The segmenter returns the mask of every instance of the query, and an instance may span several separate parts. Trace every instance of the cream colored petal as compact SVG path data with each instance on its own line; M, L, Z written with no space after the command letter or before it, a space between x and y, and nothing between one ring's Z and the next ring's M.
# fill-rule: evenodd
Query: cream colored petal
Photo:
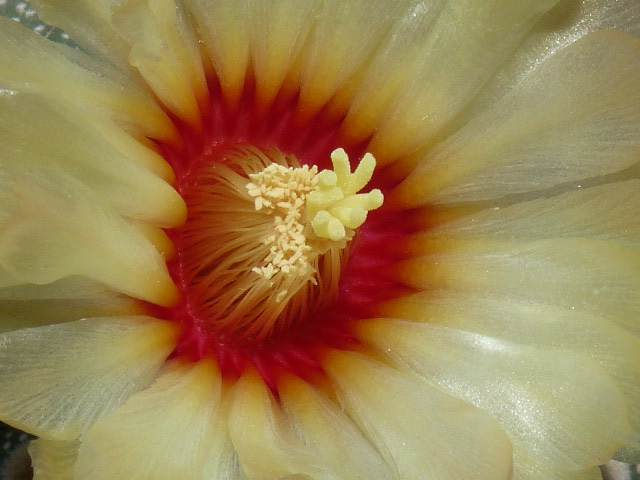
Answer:
M310 0L265 0L257 2L248 2L248 20L250 26L251 58L255 80L257 101L263 110L273 101L308 36L319 9L321 2Z
M111 21L114 27L131 46L129 61L139 72L165 106L181 119L190 124L196 126L200 125L200 112L198 104L204 101L208 94L200 56L198 42L187 14L180 5L171 0L127 0L120 3L113 10Z
M131 224L153 245L163 258L170 260L174 258L177 253L177 250L171 239L164 229L142 222L132 221Z
M0 88L4 88L37 93L71 108L88 112L93 112L93 116L113 118L133 132L158 139L174 139L175 128L161 109L138 81L110 64L91 57L79 50L51 42L32 31L5 17L0 17Z
M537 460L533 458L521 449L516 448L514 452L514 460L515 468L512 480L602 480L603 478L599 467L592 467L575 471L569 471L555 468L546 462Z
M292 428L303 441L317 451L316 460L324 465L328 477L340 480L371 479L382 480L395 478L393 472L380 455L338 405L319 390L298 378L291 378L284 382L278 389L280 400Z
M82 318L104 316L134 315L143 313L142 305L130 298L112 291L94 282L78 277L69 277L47 285L23 285L15 287L0 289L0 332L72 321Z
M15 212L18 207L16 198L12 191L13 181L8 172L5 172L0 166L0 228L2 228L6 223L10 221Z
M41 438L31 441L28 448L29 454L31 456L34 473L33 480L75 480L74 475L74 468L79 444L78 440L65 441L49 440Z
M298 78L301 85L299 102L302 115L307 117L320 110L331 98L368 59L371 54L382 42L395 17L404 5L405 1L375 0L359 0L346 2L341 0L327 0L322 2L308 40L300 54L300 58L291 74L294 78Z
M563 48L589 33L599 30L615 29L628 32L640 37L640 4L635 0L583 0L579 1L563 0L539 21L513 56L501 68L495 78L491 80L476 102L476 107L468 110L458 121L464 123L476 115L478 108L492 102L509 90L516 87L523 76L527 75L530 69Z
M102 418L84 437L80 448L75 476L84 480L111 480L116 479L139 480L153 479L226 480L241 478L228 435L225 412L221 407L221 378L218 369L208 359L192 364L171 364L157 380L147 389L132 395L125 404Z
M433 291L416 294L389 302L381 308L381 314L386 316L426 322L466 331L537 348L565 350L585 355L594 359L609 373L625 397L632 425L636 431L640 431L640 340L614 324L598 316L584 314L572 309L564 309L542 303L523 302L480 293L471 293L451 291Z
M283 413L261 378L256 372L248 371L236 382L229 397L229 429L232 441L246 476L252 480L269 480L297 474L304 478L308 475L312 478L325 479L334 478L324 473L321 464L322 459L317 458L312 450L296 437L290 428Z
M250 26L248 20L248 7L247 0L218 0L214 2L207 0L185 0L185 5L192 15L198 27L199 33L203 40L222 90L223 96L228 103L235 105L239 99L244 87L245 77L250 61Z
M582 21L580 24L585 30L592 31L596 29L614 29L628 32L640 37L640 4L632 0L618 0L615 2L610 2L606 0L585 0L580 11L580 17Z
M125 130L112 120L107 118L99 119L91 114L84 116L84 112L80 112L80 116L92 125L105 139L108 143L130 161L148 170L169 183L173 184L175 181L175 176L171 166L161 155L158 151L156 143L145 137L135 137Z
M379 319L363 325L360 333L363 339L378 348L380 353L404 367L415 371L447 392L465 399L495 416L510 436L516 448L526 452L538 462L560 470L579 470L605 463L617 448L625 444L630 431L626 406L624 398L609 376L597 363L586 355L527 347L494 338L431 324L387 319Z
M433 227L417 237L424 239L486 238L521 241L556 238L586 237L601 240L611 240L633 248L640 248L640 180L635 179L627 181L601 185L590 188L577 188L572 191L549 198L543 198L514 204L506 208L490 208L454 221Z
M337 394L347 413L357 424L378 450L390 466L396 470L394 479L442 479L446 478L508 480L511 463L511 444L502 430L490 416L467 403L446 394L415 376L385 366L360 354L333 351L322 364L337 387Z
M392 26L379 47L362 67L355 78L350 81L351 97L347 103L348 111L342 125L342 133L347 137L361 142L374 132L388 106L399 93L409 79L419 75L423 56L429 54L430 46L430 36L446 2L442 0L414 0L401 2L402 7L395 16ZM387 159L380 157L376 159L383 162Z
M417 66L409 59L400 63L392 62L388 65L381 64L378 71L394 67L407 68L409 73L398 92L393 94L385 93L382 100L390 102L383 106L372 100L373 112L367 113L367 99L377 95L376 72L371 72L372 84L365 77L361 90L366 97L353 101L359 110L352 111L353 122L357 123L356 116L375 117L378 122L359 127L361 137L367 133L374 133L368 149L383 159L392 159L412 151L436 138L440 130L474 97L485 83L516 48L538 19L559 0L532 1L528 0L495 0L479 2L472 0L445 3L436 21L418 45L411 46L410 54L421 60ZM416 17L433 14L430 9L416 9ZM408 51L396 53L400 57L406 56ZM397 85L392 82L388 88L397 89ZM371 129L375 124L376 132Z
M506 299L539 302L598 316L615 322L636 335L640 335L640 329L636 320L640 307L640 252L611 242L577 238L566 238L526 242L506 242L486 240L414 242L414 248L424 248L430 255L419 257L398 265L395 272L400 280L419 289L451 289L478 293L484 295L496 295Z
M118 0L97 0L79 2L75 0L31 0L40 19L52 25L59 27L69 34L75 43L81 45L83 49L95 56L99 56L109 61L124 71L133 70L127 62L127 57L130 49L109 22L111 6Z
M0 128L0 157L2 161L2 169L16 175L25 173L47 175L49 171L72 176L84 184L117 210L121 215L166 227L172 227L181 224L186 217L186 207L182 199L172 187L152 173L138 165L136 160L131 160L140 150L133 148L124 153L111 146L100 132L77 115L53 106L43 98L35 95L17 94L0 96L0 110L4 116Z
M86 319L44 327L24 329L3 334L0 339L0 418L15 427L50 440L73 440L88 429L98 418L125 401L127 397L150 382L174 346L176 331L172 324L147 317L107 317Z
M168 273L164 259L147 239L136 228L125 221L95 198L92 192L74 179L49 172L31 172L25 171L15 178L12 190L16 199L17 207L10 220L0 231L0 265L10 276L2 275L0 288L28 283L47 284L71 275L84 276L107 285L114 290L134 297L163 305L173 304L177 297L177 289Z
M640 147L640 40L618 32L597 32L581 39L549 57L520 81L517 86L482 112L430 154L400 186L393 197L407 204L460 202L494 199L517 193L547 189L557 185L615 172L637 163Z

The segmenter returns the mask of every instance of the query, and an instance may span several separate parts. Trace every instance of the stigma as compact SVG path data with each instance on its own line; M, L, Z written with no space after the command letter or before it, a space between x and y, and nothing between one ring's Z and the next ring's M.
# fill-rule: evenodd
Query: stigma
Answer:
M379 208L383 202L383 195L378 188L366 193L359 193L371 180L376 164L375 157L367 152L352 174L348 154L342 149L335 149L331 155L333 170L328 169L319 172L316 166L291 167L275 163L269 165L260 172L249 175L251 182L246 185L247 192L254 200L255 210L273 216L273 232L263 240L263 244L269 248L269 252L260 265L252 268L253 272L270 282L271 286L278 290L275 300L280 304L290 291L281 284L292 282L276 281L278 276L297 277L298 288L306 282L317 284L313 275L316 271L316 259L332 248L342 249L353 238L356 229L365 222L369 211Z

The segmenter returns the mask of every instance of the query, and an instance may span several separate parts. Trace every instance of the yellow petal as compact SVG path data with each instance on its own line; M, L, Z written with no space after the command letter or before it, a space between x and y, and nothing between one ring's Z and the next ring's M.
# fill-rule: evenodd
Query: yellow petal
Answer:
M90 124L76 114L55 107L41 97L32 94L0 95L0 108L3 113L3 121L0 127L0 154L3 159L2 170L18 175L28 172L49 175L50 171L71 176L83 183L118 211L121 215L166 227L178 226L186 218L186 208L182 199L172 187L152 173L138 165L134 159L139 150L131 148L124 154L113 146ZM32 135L34 131L40 133L36 136Z
M250 24L251 59L256 81L257 99L263 109L268 106L274 99L308 36L321 4L312 0L299 1L266 0L258 2L249 2L247 20Z
M610 2L606 0L592 0L583 4L581 12L587 24L590 29L614 29L628 32L640 37L640 5L633 0L619 0L616 2Z
M420 239L486 238L519 241L558 238L582 237L619 242L627 247L640 248L640 180L635 179L585 188L578 188L572 191L549 198L543 198L517 203L507 207L486 209L453 221L436 226L416 237Z
M573 471L569 471L556 468L544 461L537 460L533 458L521 449L517 448L514 451L514 463L516 467L513 474L513 480L602 480L603 477L599 468L595 467Z
M87 279L79 277L69 277L47 285L22 285L8 288L0 289L0 332L72 321L82 318L104 316L134 315L143 313L142 306L129 297L124 296Z
M542 349L565 350L585 355L594 359L609 373L625 397L632 426L640 431L640 339L633 336L613 323L595 315L588 315L575 310L539 303L518 301L485 294L450 291L433 291L412 295L383 305L381 313L390 317L431 323Z
M106 118L102 119L90 114L85 115L85 112L79 112L79 118L83 118L93 126L105 139L112 147L118 150L120 154L124 156L130 161L150 171L171 184L175 181L175 175L169 163L155 150L156 144L147 137L134 137L111 119Z
M268 480L289 475L309 475L314 478L321 473L322 469L312 450L306 446L294 434L287 423L285 416L260 377L256 372L250 371L244 374L234 386L229 399L229 429L232 441L246 475L253 480Z
M353 118L361 116L378 119L376 123L358 127L363 132L373 133L373 139L367 149L382 159L391 159L411 152L427 142L433 142L440 134L440 130L460 112L515 49L538 19L559 0L532 1L528 0L496 0L484 1L466 0L445 3L436 21L419 44L407 46L405 42L396 44L398 48L405 47L405 51L395 52L403 61L391 60L388 66L381 63L378 71L396 67L409 69L398 92L383 94L383 100L389 99L388 105L381 105L372 99L374 111L367 114L367 101L377 95L377 86L386 89L386 84L376 82L377 71L371 72L358 90L364 96L355 102L360 111L353 111ZM424 7L415 9L415 17L433 14ZM416 66L408 56L414 56L420 60ZM394 89L398 86L392 82L388 87ZM389 59L390 55L386 53L384 58Z
M142 222L136 222L134 221L130 223L150 242L151 242L163 258L170 260L175 257L177 250L172 241L164 229Z
M515 242L474 239L468 240L440 240L415 242L413 247L429 254L398 264L394 273L402 282L420 289L451 289L499 296L509 299L544 303L603 317L618 324L636 335L640 335L640 329L636 319L640 296L640 251L612 242L582 238L561 238L526 242Z
M364 340L377 347L380 353L397 363L416 372L445 391L464 399L491 413L509 434L516 448L521 448L537 461L559 470L575 470L584 469L607 462L615 450L625 444L630 431L626 406L623 396L609 376L594 360L585 355L528 347L490 337L426 323L381 319L362 325L361 334Z
M381 43L396 14L400 11L405 2L382 0L358 0L354 1L329 0L322 2L308 40L301 52L300 61L291 74L294 78L299 78L301 88L299 101L303 115L309 116L318 111L357 71L368 59L371 54Z
M468 110L464 115L465 119L472 118L477 112L476 108L492 103L510 89L517 88L520 78L530 70L560 49L569 45L585 35L598 30L618 30L628 32L640 38L640 4L635 0L588 0L580 2L560 2L539 21L511 58L501 66L500 70L483 91L475 103L475 107Z
M177 297L177 290L167 271L165 260L148 240L136 229L98 201L91 191L75 180L49 172L26 172L21 174L12 188L18 205L9 223L0 230L0 265L4 270L1 287L6 287L28 283L43 284L53 282L71 275L81 275L105 284L117 291L141 299L165 305L173 304Z
M315 459L326 472L322 478L332 478L343 480L367 480L375 478L377 480L393 479L394 475L392 470L384 461L380 455L352 421L333 400L314 387L298 378L290 378L279 387L280 399L290 425L303 442L316 450Z
M154 376L174 346L176 332L172 324L143 316L137 317L107 317L86 319L50 326L18 330L0 335L0 415L8 424L50 440L73 440L88 429L100 417L126 400L128 396L147 385Z
M77 440L65 441L49 440L42 438L31 441L28 448L29 454L31 456L34 473L33 480L74 480L74 469L79 443Z
M337 394L347 413L357 424L389 464L396 470L394 478L405 479L431 479L438 480L446 478L501 480L508 480L511 463L511 444L499 425L487 414L467 403L446 394L415 376L390 368L359 354L332 352L323 365L337 388Z
M37 93L73 109L88 111L93 110L95 114L113 118L133 132L158 139L172 139L175 135L175 129L164 112L155 102L144 86L139 84L137 79L106 62L91 57L79 50L51 42L32 31L5 17L0 17L0 87Z
M244 86L245 76L249 62L249 54L250 50L249 35L250 26L247 17L247 0L220 0L213 2L206 0L185 0L185 4L197 24L199 33L203 40L211 61L215 69L215 73L221 85L223 95L229 103L234 104L238 101Z
M427 55L431 47L429 37L445 3L440 0L428 1L404 1L394 19L392 26L377 49L351 82L352 97L348 102L348 111L342 125L343 134L349 138L362 141L373 133L388 106L404 86L407 80L418 74L423 56ZM381 158L383 163L387 158Z
M199 104L207 98L207 89L199 51L198 40L187 15L180 5L171 0L127 0L114 7L111 21L114 27L131 46L129 61L136 68L164 105L176 115L191 125L200 126Z
M133 68L126 62L129 50L128 46L109 22L111 5L115 2L105 1L94 1L78 2L74 0L32 0L39 18L45 22L60 28L69 34L74 42L93 55L106 59L124 71L129 71Z
M84 480L107 480L120 479L135 480L158 479L174 480L182 478L191 480L230 479L242 478L238 475L238 465L228 437L225 412L221 407L221 378L217 369L210 361L205 360L192 364L170 364L158 380L147 389L132 395L125 404L102 418L84 437L79 452L75 476Z
M491 104L430 154L393 194L395 198L412 205L428 202L440 203L487 200L524 192L544 190L563 183L580 181L588 178L619 171L638 162L640 139L637 133L640 126L640 40L618 32L598 32L587 36L552 55L520 80L518 86Z

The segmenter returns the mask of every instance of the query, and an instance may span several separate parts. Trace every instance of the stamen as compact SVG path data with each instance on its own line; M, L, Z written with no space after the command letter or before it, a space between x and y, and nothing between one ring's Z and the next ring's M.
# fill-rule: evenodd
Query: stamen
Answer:
M376 163L375 158L369 153L365 154L355 172L351 173L349 158L344 149L335 149L330 156L335 170L324 170L318 173L317 166L287 167L273 163L259 173L248 175L252 182L246 185L249 195L254 198L255 209L274 216L274 234L264 239L264 244L269 247L269 254L264 260L264 265L255 267L251 270L269 281L278 273L297 276L305 282L313 271L311 263L317 257L327 251L331 246L326 240L336 243L340 249L353 237L355 229L365 222L368 211L379 208L383 202L383 194L377 189L365 194L357 194L371 179ZM281 290L276 298L277 302L286 295L287 291Z
M308 257L312 249L307 243L303 216L307 194L316 188L317 178L317 167L304 166L296 168L275 164L271 164L260 172L249 176L252 182L246 185L249 195L253 197L256 211L262 211L274 217L274 234L264 239L264 244L269 247L269 254L264 260L265 266L255 267L251 270L268 280L279 272L304 278L312 273ZM286 293L282 293L276 300L283 298Z
M186 225L179 232L180 249L190 254L180 256L181 288L187 293L187 309L204 328L214 330L219 341L239 344L259 342L289 328L292 324L303 321L332 303L338 295L340 275L348 253L348 245L358 227L365 221L368 211L381 205L383 195L377 190L364 194L356 194L371 178L376 160L367 154L355 171L351 174L348 158L342 149L332 153L334 170L318 172L316 167L300 166L296 158L274 150L243 146L217 152L194 167L182 186L184 196L190 208Z

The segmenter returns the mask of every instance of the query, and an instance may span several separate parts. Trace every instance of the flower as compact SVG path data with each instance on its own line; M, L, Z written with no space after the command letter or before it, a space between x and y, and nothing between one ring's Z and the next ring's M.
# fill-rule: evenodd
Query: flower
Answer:
M8 20L0 22L0 202L0 291L3 333L0 342L0 419L39 437L29 446L38 478L121 479L426 478L491 479L593 479L616 452L633 461L640 443L640 251L640 39L640 7L634 0L340 1L136 0L83 2L43 0L36 3L44 18L68 31L80 49L54 44Z

